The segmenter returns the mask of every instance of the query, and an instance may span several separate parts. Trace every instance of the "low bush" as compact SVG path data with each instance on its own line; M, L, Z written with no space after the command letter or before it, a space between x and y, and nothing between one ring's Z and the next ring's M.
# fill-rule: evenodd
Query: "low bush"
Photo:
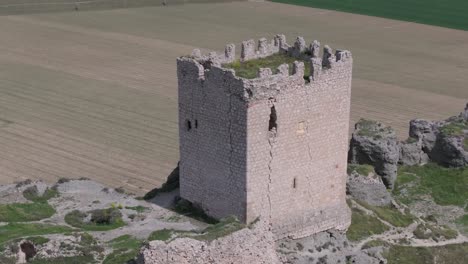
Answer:
M54 188L47 188L42 195L39 195L38 190L36 186L32 186L27 188L23 191L23 196L28 200L39 203L45 203L50 199L58 196L59 195L58 191Z
M115 229L121 227L125 225L125 223L122 219L122 215L118 209L114 208L109 208L105 209L100 209L94 210L87 212L82 212L78 210L75 210L65 215L65 222L71 226L79 228L83 230L92 231L105 231ZM85 222L85 219L90 215L90 220Z

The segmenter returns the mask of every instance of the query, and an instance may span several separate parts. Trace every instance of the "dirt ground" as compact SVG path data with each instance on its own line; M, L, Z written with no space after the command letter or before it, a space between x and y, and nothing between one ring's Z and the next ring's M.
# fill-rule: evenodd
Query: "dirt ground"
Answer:
M193 48L223 50L225 43L238 43L249 38L270 37L278 33L286 33L290 44L297 35L303 35L308 42L316 39L335 48L350 49L355 59L352 102L352 123L362 117L376 119L396 128L401 139L407 136L407 122L413 118L442 119L461 111L468 99L468 32L364 16L265 2L237 2L216 4L199 4L100 11L61 13L0 17L0 184L31 178L53 181L61 177L77 178L87 177L114 187L122 186L131 191L141 194L161 183L178 163L176 56L190 53Z

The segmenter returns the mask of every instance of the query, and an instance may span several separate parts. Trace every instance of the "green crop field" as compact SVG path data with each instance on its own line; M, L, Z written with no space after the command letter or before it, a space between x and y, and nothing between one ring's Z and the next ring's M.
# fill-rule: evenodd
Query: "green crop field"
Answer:
M445 27L466 30L468 30L468 1L464 0L391 0L299 0L271 0L274 2L278 2L340 11L382 17Z

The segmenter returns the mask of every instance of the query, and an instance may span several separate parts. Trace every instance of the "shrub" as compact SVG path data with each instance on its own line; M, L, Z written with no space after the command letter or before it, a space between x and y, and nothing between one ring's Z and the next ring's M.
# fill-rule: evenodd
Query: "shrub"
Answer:
M23 191L23 196L28 200L39 203L45 203L50 199L58 196L59 195L58 191L54 188L47 188L42 195L38 195L38 190L36 186L32 186L27 188Z
M115 222L116 220L121 218L123 216L122 215L119 210L117 210L113 208L108 208L110 209L99 209L91 211L91 217L90 221L98 225L108 225Z
M19 188L23 186L28 185L32 183L32 180L31 179L27 179L16 183L16 188Z
M75 210L65 215L65 222L70 225L74 227L80 228L84 230L93 231L105 231L115 229L121 227L125 225L125 223L122 219L122 215L118 209L112 208L105 209L99 209L90 211L85 213L78 210ZM85 220L88 216L90 214L90 221L85 222Z
M62 184L65 183L70 182L70 179L62 177L63 178L60 178L57 182L58 184Z

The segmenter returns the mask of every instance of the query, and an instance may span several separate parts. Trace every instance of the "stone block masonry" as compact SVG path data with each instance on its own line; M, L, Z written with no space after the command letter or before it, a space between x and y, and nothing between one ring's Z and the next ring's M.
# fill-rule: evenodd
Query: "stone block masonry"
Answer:
M259 218L267 221L276 238L290 237L299 238L332 228L344 230L350 225L350 211L345 201L348 140L353 55L348 51L334 51L326 45L321 58L319 53L320 43L315 41L308 46L302 37L298 37L293 45L287 44L284 35L276 35L272 41L261 38L257 44L252 40L242 42L240 62L266 57L278 53L283 53L298 59L293 65L290 73L288 64L282 64L276 69L260 68L256 79L239 78L233 69L229 69L225 64L236 61L234 44L227 45L224 53L220 54L213 52L203 56L198 49L192 55L178 58L177 63L179 102L180 171L180 193L182 197L201 207L211 216L218 218L234 215L244 222L249 223ZM309 82L304 77L304 61L311 64Z

